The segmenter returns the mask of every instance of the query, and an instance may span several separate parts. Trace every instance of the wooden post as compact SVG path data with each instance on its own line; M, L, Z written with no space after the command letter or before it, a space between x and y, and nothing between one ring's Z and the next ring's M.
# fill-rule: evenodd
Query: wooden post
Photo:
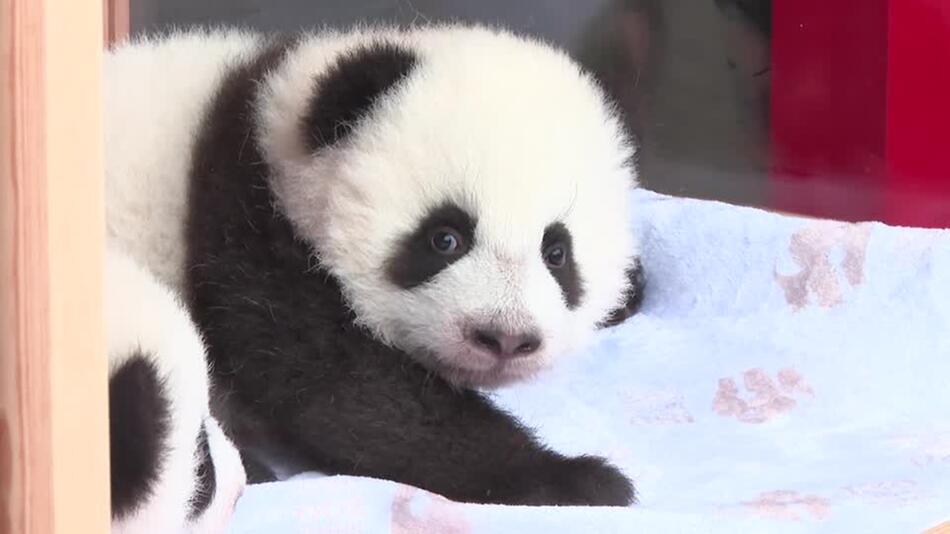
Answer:
M95 0L0 0L0 501L0 533L108 532L109 526L107 375L101 307L102 290L101 267L104 234L103 217L101 108L102 6Z

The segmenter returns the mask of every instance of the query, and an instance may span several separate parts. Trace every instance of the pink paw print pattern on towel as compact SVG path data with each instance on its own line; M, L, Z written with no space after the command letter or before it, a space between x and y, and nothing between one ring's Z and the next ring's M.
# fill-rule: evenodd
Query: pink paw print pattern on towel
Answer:
M449 534L469 534L471 529L462 509L462 505L435 494L407 486L401 486L397 491L393 499L391 509L391 534L426 534L435 532Z
M720 379L712 407L715 412L722 416L733 417L744 423L762 423L791 410L797 405L796 397L813 396L813 392L798 372L791 368L779 370L777 380L773 380L763 369L756 368L743 372L744 395L740 390L735 380L730 377Z
M740 503L756 515L767 518L784 520L825 519L830 513L830 500L816 495L802 494L796 491L778 490L759 494L755 499Z
M774 276L777 283L782 287L787 303L797 311L810 303L829 308L843 302L844 288L848 286L855 287L863 283L866 251L870 235L870 227L866 225L842 223L820 222L798 231L791 236L788 253L800 269L796 274L782 275L776 270ZM843 256L837 266L833 255L834 251L841 251ZM842 284L840 272L847 284Z

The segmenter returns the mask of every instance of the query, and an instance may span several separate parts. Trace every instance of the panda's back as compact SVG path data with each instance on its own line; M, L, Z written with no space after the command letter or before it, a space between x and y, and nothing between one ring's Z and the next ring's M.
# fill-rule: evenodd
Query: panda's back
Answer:
M106 221L109 241L123 249L142 265L147 265L162 282L179 291L183 288L182 269L185 260L184 225L186 219L188 186L194 146L205 113L225 75L235 65L252 58L261 46L259 35L240 31L206 31L202 30L134 41L121 46L107 54L104 64L106 199Z

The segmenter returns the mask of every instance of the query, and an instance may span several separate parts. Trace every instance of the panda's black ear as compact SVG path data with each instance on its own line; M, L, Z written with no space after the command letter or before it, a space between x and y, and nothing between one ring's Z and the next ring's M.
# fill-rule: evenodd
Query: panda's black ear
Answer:
M614 311L599 325L602 328L617 326L638 312L642 303L646 286L646 280L641 261L637 258L633 264L626 272L629 282L628 291L624 305Z
M315 80L313 94L303 121L303 126L308 148L314 151L330 146L346 138L352 131L356 123L371 110L377 100L401 81L411 72L417 62L416 56L409 50L393 44L378 43L359 48L342 54L337 62Z

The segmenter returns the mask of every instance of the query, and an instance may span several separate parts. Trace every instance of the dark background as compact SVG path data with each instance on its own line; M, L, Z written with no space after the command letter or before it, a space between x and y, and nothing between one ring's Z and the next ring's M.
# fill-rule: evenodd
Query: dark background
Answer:
M131 0L132 33L190 24L236 24L269 31L328 26L346 26L359 21L401 23L454 20L500 24L519 31L537 35L561 45L598 76L625 111L630 127L640 139L641 182L648 188L667 193L756 205L764 203L767 173L770 0L283 0Z

